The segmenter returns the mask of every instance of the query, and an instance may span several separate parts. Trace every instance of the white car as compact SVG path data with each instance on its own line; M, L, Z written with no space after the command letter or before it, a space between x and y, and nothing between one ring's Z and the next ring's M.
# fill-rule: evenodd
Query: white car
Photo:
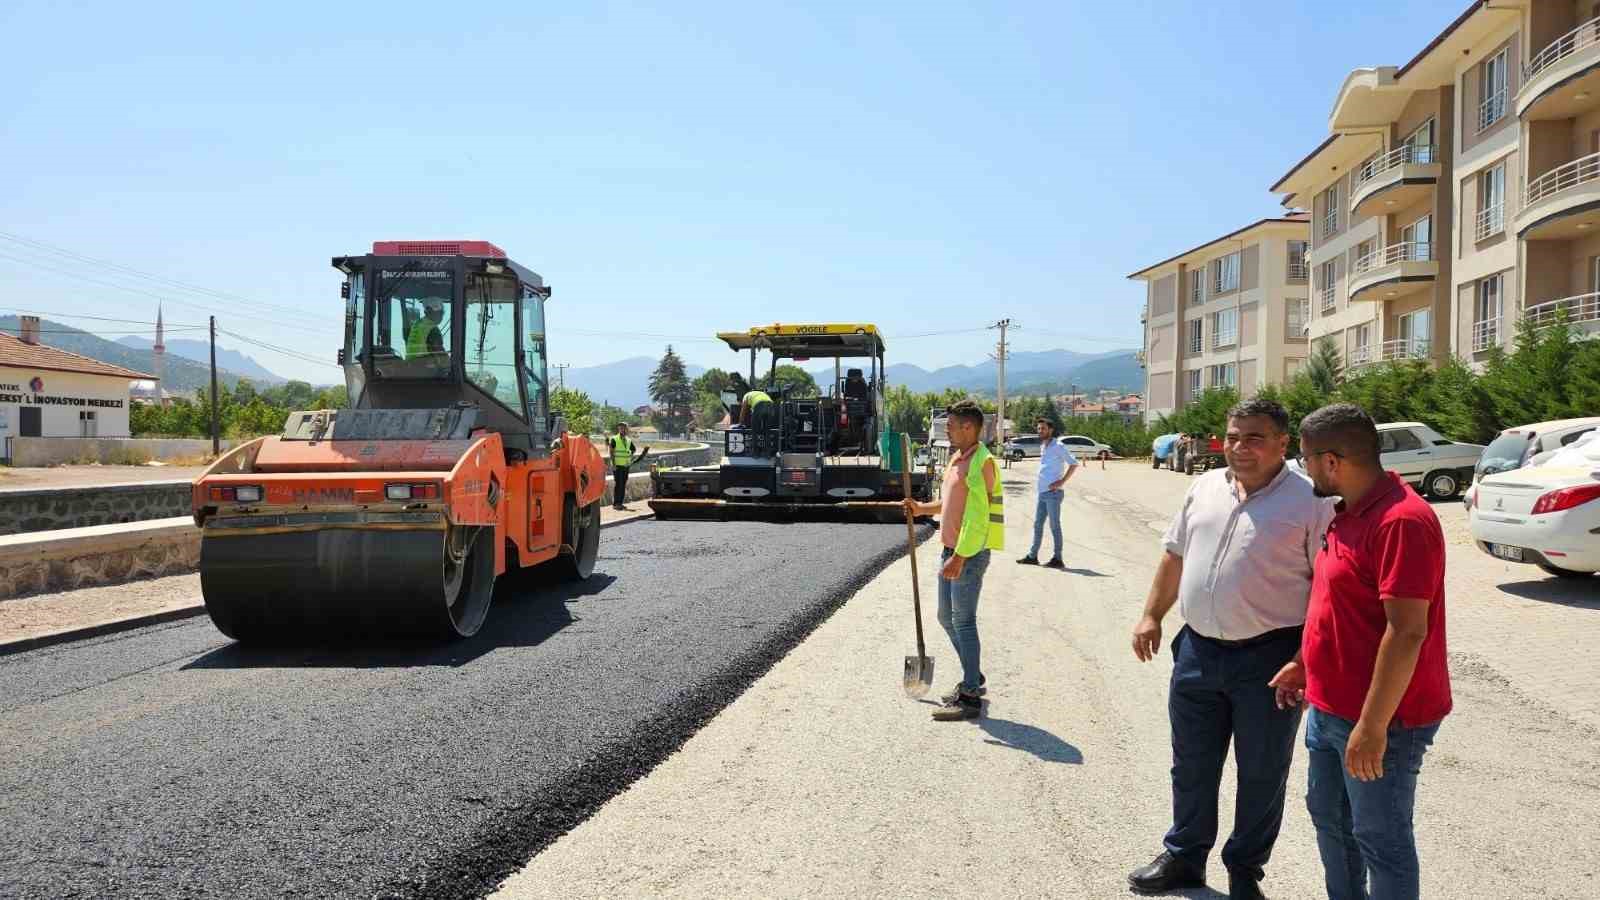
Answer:
M1505 429L1485 448L1475 468L1474 480L1490 475L1516 470L1533 462L1534 458L1571 445L1600 426L1600 416L1538 423Z
M1102 452L1110 455L1111 449L1109 445L1096 441L1090 437L1079 435L1067 435L1062 437L1062 442L1080 463L1092 459L1097 459Z
M1483 476L1469 492L1466 503L1473 540L1485 553L1512 562L1532 564L1555 576L1585 579L1600 570L1600 478L1600 437L1592 433L1580 444L1554 455L1546 464L1526 466L1509 471Z
M1380 457L1383 467L1398 474L1425 496L1442 500L1455 498L1473 479L1474 468L1485 448L1481 445L1457 442L1447 439L1425 424L1412 422L1378 424Z

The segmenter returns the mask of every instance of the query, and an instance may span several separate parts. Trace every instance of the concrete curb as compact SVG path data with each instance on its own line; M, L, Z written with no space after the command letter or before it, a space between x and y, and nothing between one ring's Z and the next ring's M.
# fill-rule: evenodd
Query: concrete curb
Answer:
M32 650L191 618L205 614L205 606L202 602L195 605L70 628L0 643L0 658ZM600 527L604 530L637 521L654 518L654 513L642 513L637 515L602 523Z

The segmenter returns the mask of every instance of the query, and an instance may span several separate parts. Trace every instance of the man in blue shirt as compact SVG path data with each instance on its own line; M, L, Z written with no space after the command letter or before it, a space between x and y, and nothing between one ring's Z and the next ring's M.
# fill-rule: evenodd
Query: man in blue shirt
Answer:
M1036 421L1036 428L1041 444L1041 457L1037 483L1037 498L1032 546L1028 554L1016 562L1025 565L1039 565L1038 553L1041 549L1044 527L1048 519L1056 551L1046 567L1063 570L1061 511L1064 484L1078 469L1079 463L1056 434L1057 430L1052 420L1041 416Z

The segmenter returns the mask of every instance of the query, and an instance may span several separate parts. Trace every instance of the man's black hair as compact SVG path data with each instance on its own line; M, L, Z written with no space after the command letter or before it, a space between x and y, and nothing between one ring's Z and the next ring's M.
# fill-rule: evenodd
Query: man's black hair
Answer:
M1340 403L1325 406L1308 415L1300 424L1300 439L1302 448L1309 447L1317 451L1331 451L1348 460L1377 467L1381 465L1378 434L1373 419L1363 410L1354 404Z
M984 414L981 408L974 402L970 400L963 400L955 403L948 408L947 413L950 418L963 420L981 430L984 424Z
M1059 436L1061 429L1055 420L1047 416L1041 415L1036 417L1035 422L1036 426L1041 423L1048 425L1051 430L1051 437Z
M1287 434L1289 430L1289 416L1287 410L1278 402L1261 398L1255 398L1237 403L1227 413L1229 419L1252 417L1262 417L1270 419L1280 434Z

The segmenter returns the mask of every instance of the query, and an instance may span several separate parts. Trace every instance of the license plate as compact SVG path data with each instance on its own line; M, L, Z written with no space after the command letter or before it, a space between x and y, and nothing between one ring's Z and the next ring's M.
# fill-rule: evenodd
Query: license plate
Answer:
M1523 548L1512 546L1495 544L1491 546L1491 553L1496 557L1511 561L1522 562L1524 557L1524 552Z

